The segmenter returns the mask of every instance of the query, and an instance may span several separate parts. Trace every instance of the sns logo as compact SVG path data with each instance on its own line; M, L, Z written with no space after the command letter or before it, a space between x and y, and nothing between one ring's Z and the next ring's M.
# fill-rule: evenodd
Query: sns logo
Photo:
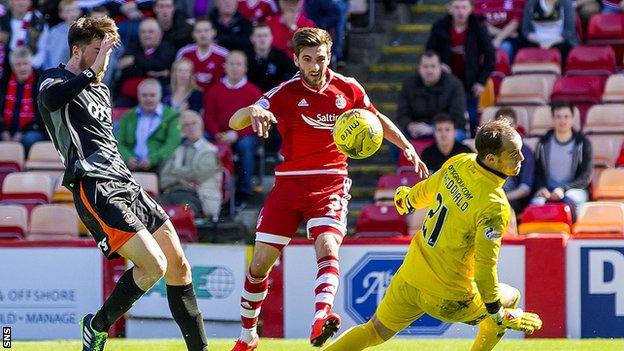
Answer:
M112 118L111 117L112 113L111 112L111 108L106 106L99 105L94 102L89 102L89 103L87 107L90 114L90 115L101 122L110 122Z
M615 295L615 315L619 317L624 317L624 253L618 250L592 250L588 252L589 270L590 273L588 285L590 294L602 294Z
M385 294L386 290L389 285L393 275L393 271L374 271L369 273L364 277L363 282L363 287L367 290L359 297L355 298L355 303L359 304L363 303L368 300L371 296L375 296L375 302L377 306L380 304L382 299Z

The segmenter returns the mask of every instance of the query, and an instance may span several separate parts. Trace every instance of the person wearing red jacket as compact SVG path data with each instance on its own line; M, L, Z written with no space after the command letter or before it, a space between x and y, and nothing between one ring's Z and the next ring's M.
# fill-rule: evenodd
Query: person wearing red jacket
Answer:
M258 140L250 126L238 132L229 128L228 123L230 118L238 109L255 103L262 95L261 90L247 80L246 74L247 70L247 57L242 51L232 51L226 59L225 64L225 70L226 76L208 90L204 98L205 106L204 118L206 131L215 142L230 145L238 155L239 159L237 173L236 196L236 203L238 207L244 206L251 193L251 184L253 172L255 168L254 155L258 144Z

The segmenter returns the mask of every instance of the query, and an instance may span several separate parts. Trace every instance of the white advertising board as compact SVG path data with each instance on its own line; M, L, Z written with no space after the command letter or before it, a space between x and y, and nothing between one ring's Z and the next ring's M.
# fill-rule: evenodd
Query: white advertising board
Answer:
M240 294L244 281L246 266L246 246L234 245L189 244L183 246L185 254L191 266L194 288L197 296L198 304L204 319L227 321L240 321ZM166 293L166 282L162 279L139 300L128 313L129 318L160 318L171 319Z
M340 252L340 283L333 310L343 318L341 330L345 330L370 318L384 294L392 276L400 266L408 246L394 245L342 245ZM286 338L304 338L309 336L310 326L314 312L314 283L317 272L317 266L313 247L306 245L293 245L285 248L284 253L284 334ZM501 250L498 269L500 281L516 287L524 296L525 268L525 248L521 245L504 245ZM430 317L426 317L408 328L401 336L420 337L473 337L476 331L475 327L458 323L452 324L443 323ZM508 332L506 338L520 338L523 334L516 332Z
M10 248L0 247L0 326L11 326L12 339L64 339L80 337L79 321L85 314L96 311L103 303L103 266L102 255L98 249L89 247L81 248L57 247L35 248Z

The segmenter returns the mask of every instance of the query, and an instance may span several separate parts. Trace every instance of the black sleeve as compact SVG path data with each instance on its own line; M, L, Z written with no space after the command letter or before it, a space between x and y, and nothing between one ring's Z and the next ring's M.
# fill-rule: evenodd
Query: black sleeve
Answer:
M40 85L40 90L39 97L44 107L51 111L55 111L67 104L72 100L93 81L96 79L96 75L94 71L89 68L78 75L70 79L64 79L60 77L51 77L45 78L45 75Z
M590 141L586 138L583 138L582 153L581 159L576 172L576 177L569 183L564 186L564 190L568 190L572 188L579 189L587 189L589 185L593 168L592 146Z

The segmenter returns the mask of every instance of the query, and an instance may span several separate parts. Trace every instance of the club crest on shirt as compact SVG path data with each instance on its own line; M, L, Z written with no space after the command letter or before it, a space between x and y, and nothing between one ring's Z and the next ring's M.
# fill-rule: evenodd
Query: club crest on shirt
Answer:
M494 228L490 227L486 227L485 232L485 237L489 240L493 241L494 240L500 239L502 236L501 232L496 231Z
M343 95L340 95L340 94L336 96L336 102L335 100L336 107L340 109L344 109L345 108L347 104L346 100Z
M133 225L137 220L137 219L132 213L126 212L123 214L123 218L125 222L129 225Z

